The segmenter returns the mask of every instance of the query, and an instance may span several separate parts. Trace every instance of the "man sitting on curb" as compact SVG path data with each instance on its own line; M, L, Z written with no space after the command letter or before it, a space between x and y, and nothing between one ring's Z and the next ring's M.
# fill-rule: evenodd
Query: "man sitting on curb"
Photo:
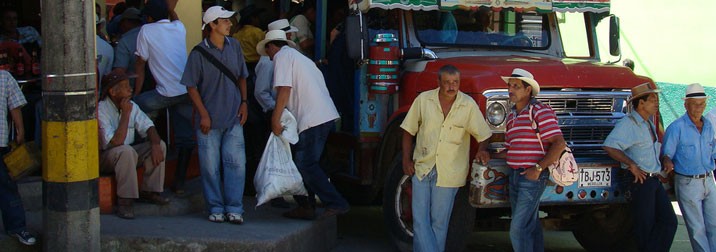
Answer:
M160 138L151 120L130 100L132 96L132 89L129 84L128 78L124 73L112 72L102 78L103 91L101 100L98 106L98 113L101 140L100 169L104 172L114 172L117 183L118 208L117 215L122 218L129 219L134 219L133 202L138 197L140 201L163 205L169 204L169 200L159 195L163 190L166 150L166 145ZM137 169L142 163L144 167L144 176L141 193L138 192ZM148 141L136 144L134 139L135 131L142 137L148 137Z

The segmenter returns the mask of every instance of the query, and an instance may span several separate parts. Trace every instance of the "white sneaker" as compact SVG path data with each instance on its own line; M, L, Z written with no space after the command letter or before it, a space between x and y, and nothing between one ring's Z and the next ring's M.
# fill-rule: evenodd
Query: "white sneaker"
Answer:
M209 218L208 216L209 221L217 223L220 223L225 221L224 215L220 213L214 213L210 215L209 214Z
M244 220L242 215L237 213L227 213L226 216L229 222L233 224L243 224Z

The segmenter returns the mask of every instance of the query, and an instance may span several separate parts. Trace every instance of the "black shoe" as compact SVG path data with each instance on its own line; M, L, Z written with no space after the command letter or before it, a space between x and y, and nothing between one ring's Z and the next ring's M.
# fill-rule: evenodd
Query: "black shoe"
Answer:
M275 198L271 200L271 206L277 208L283 208L285 209L290 208L290 203L288 202L284 199L280 197L279 198Z
M15 237L19 240L18 241L26 245L34 245L36 242L36 238L26 230L24 230L10 235Z

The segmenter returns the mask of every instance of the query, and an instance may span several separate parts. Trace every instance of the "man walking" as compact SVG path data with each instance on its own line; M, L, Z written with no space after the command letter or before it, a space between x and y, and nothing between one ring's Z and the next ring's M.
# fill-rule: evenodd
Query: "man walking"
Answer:
M703 252L716 251L716 185L713 175L715 165L714 160L716 156L716 140L714 139L713 122L702 116L706 106L707 97L701 84L692 84L687 87L684 103L686 114L670 124L665 133L662 154L663 165L668 170L673 170L676 174L674 183L679 206L683 214L693 251Z
M656 128L650 118L658 111L658 90L650 83L644 83L631 89L632 96L629 101L633 107L633 112L618 121L616 125L604 142L604 148L610 157L622 163L622 167L628 169L635 179L630 186L631 198L631 208L636 239L639 251L669 251L677 228L677 222L672 205L658 177L662 176L661 172L669 173L672 167L664 166L662 170L659 156L662 145L658 142Z
M513 248L516 252L531 251L544 251L544 243L542 230L538 214L540 199L545 189L549 174L545 168L557 161L566 144L557 123L557 118L551 107L540 102L535 98L540 93L540 86L531 73L523 69L515 68L510 76L501 77L507 83L510 101L515 105L507 118L507 125L505 139L507 164L511 169L509 180L509 195L512 211L512 215L510 227L510 237Z
M414 101L401 126L404 131L402 140L403 156L402 160L404 173L412 178L412 190L413 232L414 230L413 247L416 252L444 251L453 202L458 189L465 185L469 169L470 135L480 143L476 158L480 162L486 165L490 157L487 151L487 140L491 135L491 131L477 105L471 97L459 91L460 83L460 71L452 65L444 65L438 72L438 88L421 93ZM415 148L413 142L417 136L417 140Z
M203 29L208 30L209 36L199 43L191 53L181 81L188 89L189 96L196 110L195 123L204 196L207 207L210 213L208 219L213 222L224 222L227 218L230 223L241 225L244 221L243 196L245 183L246 161L243 126L248 116L246 79L248 72L239 42L229 36L232 23L229 19L236 13L226 10L220 6L215 6L208 9L203 16Z
M315 193L327 207L320 218L324 218L345 213L350 209L348 203L330 182L320 166L319 162L329 133L334 127L334 122L339 116L329 94L322 74L313 62L295 49L295 43L287 39L285 32L281 30L272 30L267 33L265 39L260 42L256 48L260 55L268 55L274 61L274 85L277 90L277 98L271 122L272 132L279 136L283 130L280 121L282 113L285 107L295 115L297 121L299 136L299 142L293 146L295 163L309 192L308 196L295 196L298 207L284 214L287 218L310 219L315 218Z

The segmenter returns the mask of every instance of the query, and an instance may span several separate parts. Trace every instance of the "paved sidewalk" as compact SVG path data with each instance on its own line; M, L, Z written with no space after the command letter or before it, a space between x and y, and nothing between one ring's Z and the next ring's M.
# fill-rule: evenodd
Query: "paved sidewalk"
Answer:
M199 210L205 208L195 180L188 191L192 196L185 198L172 197L172 204L162 207L148 204L136 203L135 208L136 219L132 220L125 220L112 215L101 215L101 251L307 251L328 251L337 245L337 225L335 217L313 221L292 220L282 217L281 213L287 210L268 206L255 207L256 200L252 197L245 197L245 223L241 225L208 222L206 214ZM32 206L27 213L29 231L38 234L39 241L37 245L31 247L20 244L16 239L0 233L0 251L42 251L42 211L35 202L27 202ZM41 181L34 184L21 184L21 191L38 191L29 187L41 186ZM38 199L37 195L27 195L23 193L23 197Z

